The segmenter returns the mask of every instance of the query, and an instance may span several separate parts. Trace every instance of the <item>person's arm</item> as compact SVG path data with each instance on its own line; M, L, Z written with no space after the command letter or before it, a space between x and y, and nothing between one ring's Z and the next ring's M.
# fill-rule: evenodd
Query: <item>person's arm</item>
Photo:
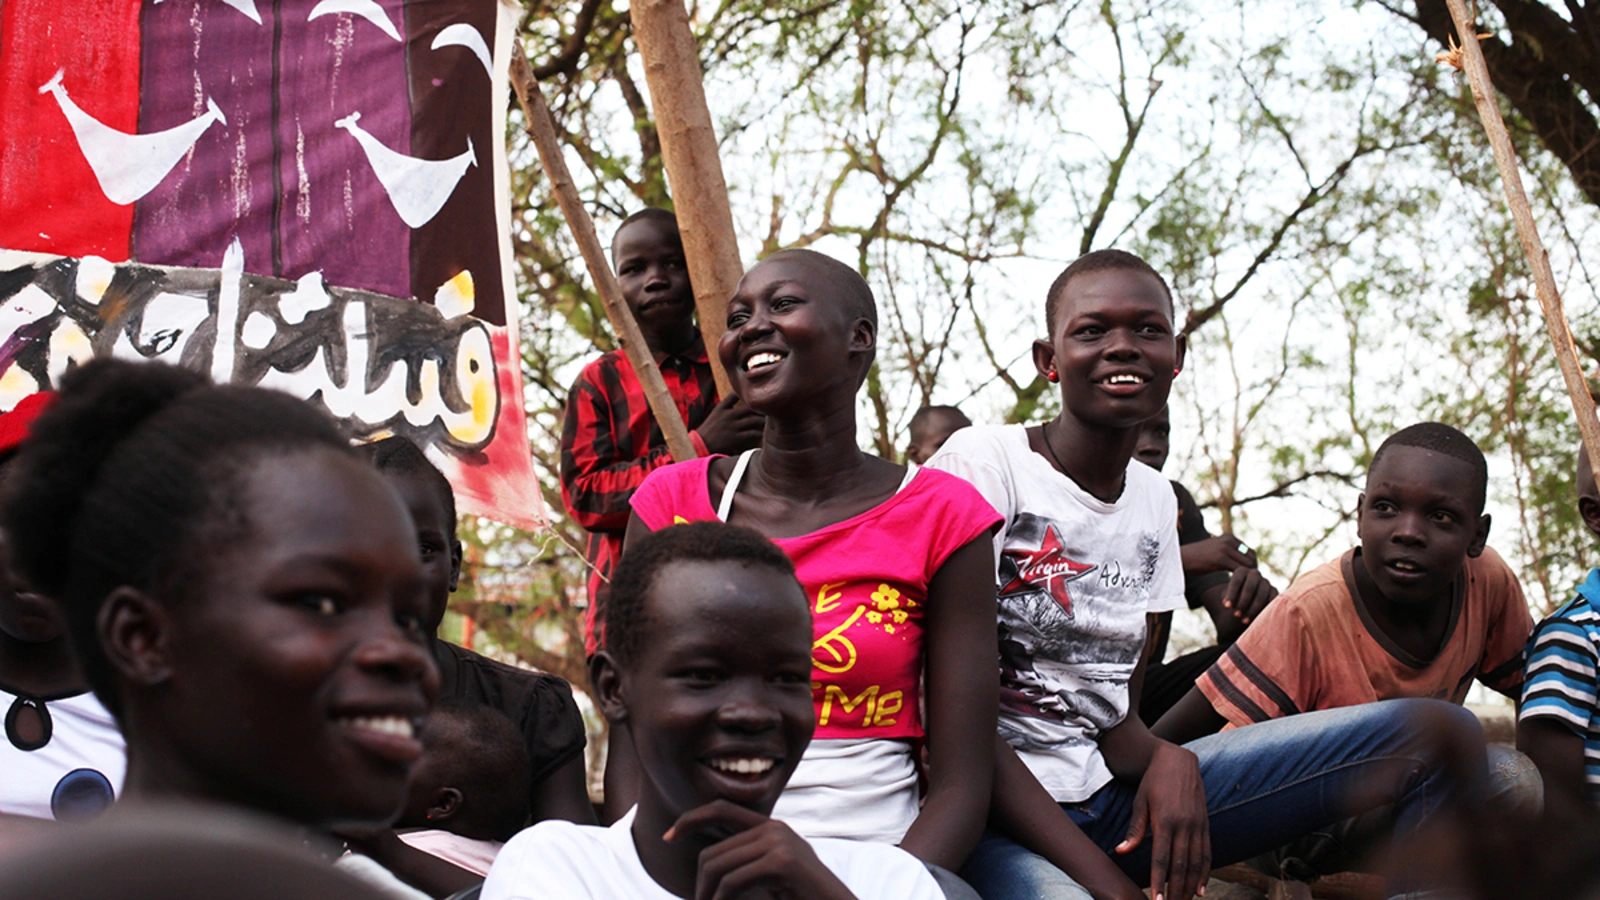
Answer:
M1210 870L1210 835L1204 788L1195 754L1179 746L1155 737L1138 716L1138 701L1152 644L1149 638L1129 683L1129 711L1121 722L1103 734L1098 745L1108 767L1119 780L1137 783L1129 830L1116 852L1129 853L1145 840L1147 828L1151 839L1151 896L1160 895L1169 900L1186 900L1205 884ZM1154 613L1147 616L1147 636L1154 629Z
M1008 744L996 734L995 773L991 805L991 822L999 830L1022 846L1044 858L1071 877L1097 900L1143 900L1144 894L1098 846L1093 843L1042 786Z
M989 810L999 692L995 631L997 613L991 531L985 531L949 555L930 581L924 625L926 721L930 767L928 789L922 810L902 841L901 847L924 861L952 870L958 869L979 840Z
M1226 719L1217 712L1199 688L1193 687L1151 727L1151 732L1158 738L1180 745L1217 732L1227 725Z
M1582 819L1585 814L1592 815L1592 810L1586 802L1586 777L1583 736L1573 731L1562 721L1549 717L1532 717L1519 720L1516 729L1516 747L1535 763L1543 780L1546 813L1554 817L1568 819Z
M552 819L558 819L586 825L598 824L594 808L588 796L586 767L584 756L580 754L558 768L536 785L532 793L532 821L537 822Z
M1516 746L1536 763L1545 784L1546 810L1557 817L1587 811L1583 734L1594 716L1596 705L1600 703L1600 655L1584 627L1566 616L1564 608L1541 622L1535 630L1528 649L1526 674L1516 735Z
M1490 624L1477 679L1487 687L1509 698L1520 707L1529 640L1534 630L1534 622L1529 612L1527 602L1515 573L1493 551L1486 549L1478 564L1484 570L1496 612Z
M1169 611L1157 614L1147 641L1148 645L1147 650L1149 658L1152 664L1160 661L1165 657L1167 645L1170 637L1173 613Z
M528 752L529 772L529 808L532 823L555 819L588 825L597 824L594 808L588 797L584 750L587 743L587 729L568 682L555 676L529 674L529 689L521 693L522 700L514 718L518 722Z
M575 522L590 532L625 530L630 516L629 498L650 472L673 461L665 443L640 456L623 454L617 439L628 423L615 420L610 393L623 390L620 384L605 374L607 370L598 365L586 368L572 387L566 409L561 444L561 477L563 502Z

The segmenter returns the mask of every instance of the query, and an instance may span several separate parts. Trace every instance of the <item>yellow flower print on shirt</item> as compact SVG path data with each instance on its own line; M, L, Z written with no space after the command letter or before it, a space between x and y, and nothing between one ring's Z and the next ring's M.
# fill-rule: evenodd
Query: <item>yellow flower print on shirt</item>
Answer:
M878 589L871 594L870 598L875 608L868 611L865 616L870 623L881 624L886 633L892 634L896 633L896 625L903 625L909 618L908 609L917 605L915 601L904 597L899 590L886 583L880 583Z

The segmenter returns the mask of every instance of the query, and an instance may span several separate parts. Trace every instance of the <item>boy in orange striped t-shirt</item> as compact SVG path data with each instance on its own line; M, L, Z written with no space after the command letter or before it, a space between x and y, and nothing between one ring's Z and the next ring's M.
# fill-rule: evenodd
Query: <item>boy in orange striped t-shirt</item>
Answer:
M1514 699L1522 679L1523 649L1533 625L1517 578L1497 553L1485 546L1491 518L1483 513L1487 470L1480 450L1463 433L1439 423L1422 423L1395 433L1376 453L1357 509L1360 546L1302 576L1272 604L1157 726L1156 731L1171 740L1188 740L1217 730L1305 712L1397 698L1435 698L1461 704L1473 678Z
M1473 678L1515 700L1523 678L1524 647L1533 626L1517 577L1495 551L1485 546L1491 517L1483 513L1488 469L1480 450L1460 431L1438 423L1423 423L1401 430L1384 442L1374 456L1358 506L1358 547L1300 577L1279 596L1153 729L1158 736L1175 742L1285 716L1401 698L1441 699L1461 705ZM1386 812L1341 822L1279 850L1273 864L1298 878L1348 870L1388 832ZM1534 764L1509 746L1489 747L1490 799L1500 810L1537 808L1542 789Z

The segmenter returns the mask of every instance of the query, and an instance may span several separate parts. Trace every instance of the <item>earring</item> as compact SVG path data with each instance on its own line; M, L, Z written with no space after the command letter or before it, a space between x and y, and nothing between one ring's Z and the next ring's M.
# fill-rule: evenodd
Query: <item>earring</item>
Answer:
M1054 383L1059 382L1059 374L1053 370L1047 373L1046 377L1049 382Z
M1182 368L1178 367L1174 367L1173 372L1173 376L1176 377L1180 374Z

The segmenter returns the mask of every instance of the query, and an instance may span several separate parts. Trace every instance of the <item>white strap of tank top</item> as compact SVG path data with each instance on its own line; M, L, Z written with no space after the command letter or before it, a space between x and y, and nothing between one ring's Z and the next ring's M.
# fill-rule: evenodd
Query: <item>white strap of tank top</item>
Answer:
M734 496L748 468L750 462L758 448L753 448L742 453L737 460L720 499L716 515L720 521L726 522L730 514ZM917 470L908 466L906 474L896 490L896 494L904 490L914 478Z
M738 458L722 494L717 511L717 518L726 523L730 514L734 496L752 458L759 448L753 448L743 452Z

